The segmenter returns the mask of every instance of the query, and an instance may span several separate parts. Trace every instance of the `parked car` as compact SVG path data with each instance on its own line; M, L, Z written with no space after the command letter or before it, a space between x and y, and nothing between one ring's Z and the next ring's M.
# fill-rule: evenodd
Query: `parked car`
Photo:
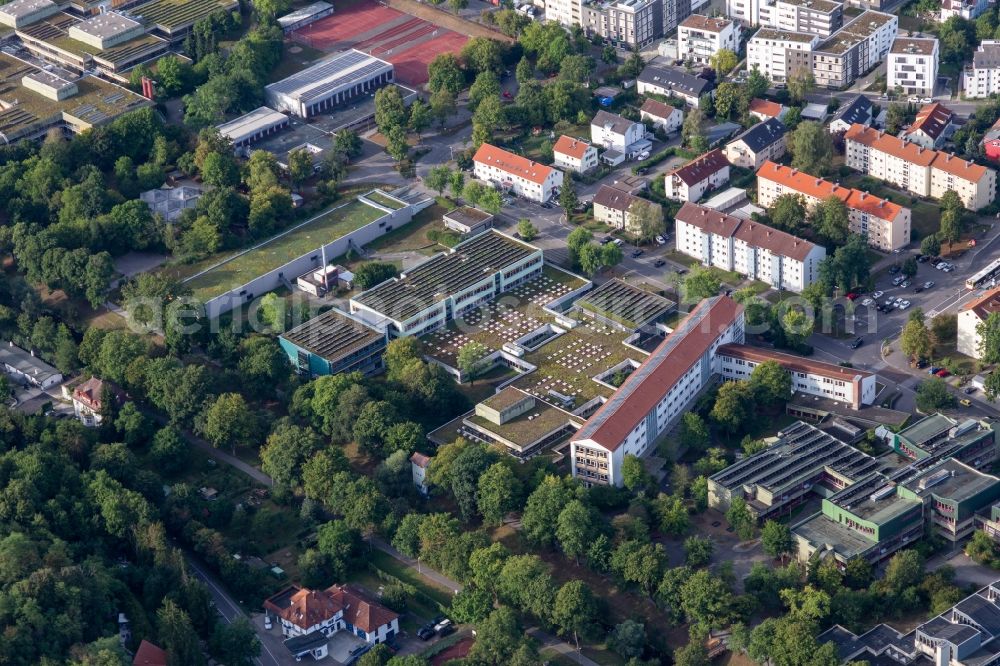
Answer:
M963 406L967 407L971 407L972 404L970 399L966 398L962 398L964 399L960 399L959 403Z
M861 346L863 345L863 338L859 337L852 341L850 345L849 345L851 349L856 349Z
M926 289L930 289L934 287L936 282L932 281L928 281L923 284L923 288Z
M265 614L264 621L264 626L265 630L271 630L273 626L272 621L270 616L271 615Z
M900 272L901 268L898 264L893 264L895 265L890 266L889 271L890 274L894 274Z
M906 300L902 300L897 307L901 310L906 310L911 305L910 301Z
M955 270L954 266L950 264L949 264L942 269L945 273L949 273Z
M916 364L916 367L920 369L926 368L928 366L928 362L924 359L919 359Z
M915 293L920 293L924 291L924 287L919 285L914 289Z
M921 255L916 258L916 262L922 263L926 263L930 261L931 257L928 255Z
M602 245L606 245L608 243L612 242L613 240L611 236L606 236L603 238L598 242Z
M899 286L903 281L904 283L905 279L903 276L895 276L897 277L893 278L892 283L895 286Z
M868 307L872 305L874 301L873 300L872 298L866 298L862 301L861 305Z
M849 300L853 301L859 298L859 294L854 292L848 292L845 297Z
M974 386L968 386L963 389L963 391L966 395L970 395L976 392L977 388Z
M664 266L666 263L665 259L659 258L657 259L656 259L653 266L658 268Z
M639 249L635 249L631 254L632 259L633 258L637 258L643 254L643 250Z
M939 377L944 378L945 378L951 375L950 371L946 370L948 369L941 368L935 373L934 374Z
M927 368L927 374L933 375L937 373L941 368L936 366L930 366L931 367Z
M424 625L417 631L417 635L421 640L426 641L433 637L436 633L432 625Z
M687 269L683 268L679 268L675 271L677 275L683 275L687 273Z
M884 291L876 291L872 294L872 298L876 300L880 298L884 295Z
M662 245L666 244L667 241L665 237L661 235L657 235L655 239L658 244Z
M455 627L450 623L439 629L438 634L443 637L450 635L456 631Z
M923 104L929 104L933 103L933 98L927 97L925 97L920 99L920 103Z
M620 247L624 246L624 241L616 238L612 240L612 242Z

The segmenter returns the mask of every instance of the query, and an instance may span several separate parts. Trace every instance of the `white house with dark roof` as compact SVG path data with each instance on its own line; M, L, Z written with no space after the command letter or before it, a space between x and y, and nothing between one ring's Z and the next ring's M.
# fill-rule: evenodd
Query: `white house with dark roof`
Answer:
M914 121L909 127L900 133L900 138L928 149L936 149L941 147L948 135L948 131L955 119L955 115L950 109L939 103L932 103L923 106L918 112Z
M729 182L730 172L730 164L721 150L715 149L698 157L690 162L667 173L665 177L665 191L668 198L680 201L698 201L704 194Z
M561 135L553 147L553 164L558 168L585 174L598 166L598 150L588 142L565 135Z
M827 256L824 248L790 234L751 220L743 220L704 206L686 202L675 217L677 251L696 259L704 265L736 272L767 283L772 287L798 293L818 278L820 262Z
M668 134L672 134L681 130L683 123L684 115L682 110L673 106L654 99L647 99L640 109L640 116L643 121L651 123L654 127L660 129Z
M768 160L776 161L784 155L786 150L786 141L785 136L787 129L781 121L775 118L754 125L727 143L723 151L731 165L756 170Z
M634 151L634 147L645 140L645 127L642 123L629 120L619 115L602 110L595 115L591 122L591 137L592 143L601 146L607 150L612 150L626 155Z
M870 127L874 121L874 105L868 97L859 94L847 103L840 106L834 114L829 125L829 130L832 134L846 132L854 123Z
M593 216L596 221L624 230L630 226L630 219L629 210L633 203L642 199L622 190L608 185L602 185L594 196L593 201Z

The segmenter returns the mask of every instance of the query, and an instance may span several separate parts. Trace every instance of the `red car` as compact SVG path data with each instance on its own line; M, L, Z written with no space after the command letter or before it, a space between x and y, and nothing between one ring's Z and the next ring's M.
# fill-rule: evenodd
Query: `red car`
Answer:
M853 292L849 292L845 297L849 300L853 301L859 298L859 294Z
M951 373L946 369L941 369L934 374L937 376L943 378L950 376Z
M512 94L508 91L503 91L502 95L504 99L512 99Z

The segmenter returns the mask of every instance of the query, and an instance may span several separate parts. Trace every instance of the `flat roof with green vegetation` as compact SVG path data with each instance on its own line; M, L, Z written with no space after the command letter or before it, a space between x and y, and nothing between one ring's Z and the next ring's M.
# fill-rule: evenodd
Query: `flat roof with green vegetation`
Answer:
M199 299L208 300L244 284L334 240L373 222L387 214L383 211L356 199L349 203L338 206L274 238L220 263L189 279L185 283Z
M583 309L632 329L637 328L651 321L661 318L676 308L676 303L668 299L628 284L617 279L612 279L585 295L577 301L577 305Z
M466 422L493 434L520 447L526 447L548 436L560 428L568 426L571 420L571 415L567 412L552 406L537 399L532 409L500 425L494 423L473 413L465 418Z
M376 203L384 206L393 210L398 210L404 208L407 204L383 192L376 190L374 190L363 195L366 198Z
M231 10L239 5L235 0L154 0L153 1L131 9L130 14L141 17L148 23L157 24L169 30L174 30L186 27L220 10Z
M481 343L491 352L499 350L506 342L512 342L554 321L553 317L544 311L545 304L585 284L584 280L546 264L541 275L500 295L495 301L466 313L446 327L423 336L424 353L452 367L456 367L458 351L472 340Z

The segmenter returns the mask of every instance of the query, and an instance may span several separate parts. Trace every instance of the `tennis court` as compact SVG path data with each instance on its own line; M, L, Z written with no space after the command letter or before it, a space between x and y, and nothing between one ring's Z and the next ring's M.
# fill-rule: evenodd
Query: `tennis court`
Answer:
M329 52L355 48L394 64L397 80L408 85L422 85L428 80L427 65L440 53L460 51L469 37L372 1L355 4L293 32L292 38L311 47Z

